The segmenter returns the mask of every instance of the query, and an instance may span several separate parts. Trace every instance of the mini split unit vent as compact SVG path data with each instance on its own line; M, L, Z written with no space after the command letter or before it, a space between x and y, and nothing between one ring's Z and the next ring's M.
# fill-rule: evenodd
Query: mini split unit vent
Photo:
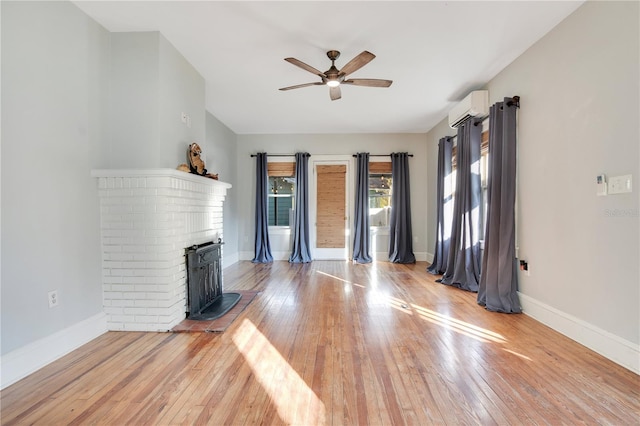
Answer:
M449 112L449 126L452 128L456 128L466 120L472 117L482 118L489 114L488 95L488 90L481 90L479 91L474 91L470 93Z

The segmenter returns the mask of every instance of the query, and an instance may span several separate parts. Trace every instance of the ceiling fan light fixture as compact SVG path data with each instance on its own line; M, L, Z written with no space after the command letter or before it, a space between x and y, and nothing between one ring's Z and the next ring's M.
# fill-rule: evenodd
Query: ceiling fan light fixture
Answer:
M327 57L331 60L332 64L329 70L323 72L299 60L292 57L285 58L286 61L307 71L320 77L321 81L311 83L307 83L281 88L279 90L283 91L305 87L320 85L325 85L329 87L330 97L332 101L341 99L341 91L340 87L342 84L349 85L375 87L388 87L392 84L392 80L354 78L346 79L347 76L361 68L375 58L375 55L367 51L362 52L351 60L340 70L335 67L335 60L340 56L340 52L335 50L331 50L327 52Z

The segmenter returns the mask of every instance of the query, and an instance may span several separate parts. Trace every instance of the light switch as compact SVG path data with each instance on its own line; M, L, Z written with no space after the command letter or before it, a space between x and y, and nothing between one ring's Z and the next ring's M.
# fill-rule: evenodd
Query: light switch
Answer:
M628 193L632 192L632 174L618 176L614 177L610 177L608 183L608 194L615 194Z

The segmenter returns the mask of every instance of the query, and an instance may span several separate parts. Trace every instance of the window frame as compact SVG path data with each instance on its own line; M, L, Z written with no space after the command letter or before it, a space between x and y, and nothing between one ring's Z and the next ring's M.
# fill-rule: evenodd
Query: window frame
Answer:
M273 177L279 177L295 179L295 162L287 161L268 161L267 165L268 173L268 180ZM268 202L269 205L269 200L277 197L288 198L292 199L292 210L295 210L296 201L295 198L295 181L294 182L291 194L272 194L270 189L267 194ZM268 225L268 228L275 231L280 230L286 231L292 229L293 224L289 222L289 225ZM267 222L269 223L270 218L268 215Z
M369 174L368 178L371 179L372 175L388 175L392 183L392 164L390 159L382 159L378 160L369 158ZM389 224L381 226L371 224L370 221L369 227L371 232L375 234L385 234L389 229ZM393 208L392 203L392 190L393 182L391 185L389 196L389 208ZM368 198L368 204L370 207L371 199L371 195ZM371 191L371 186L368 184L368 191ZM371 218L371 214L369 212L369 218Z

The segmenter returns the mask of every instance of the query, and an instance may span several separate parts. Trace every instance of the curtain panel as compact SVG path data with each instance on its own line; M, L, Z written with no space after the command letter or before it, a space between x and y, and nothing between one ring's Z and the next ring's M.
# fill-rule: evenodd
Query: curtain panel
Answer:
M436 233L436 242L434 252L434 258L432 264L427 268L427 272L439 275L444 274L447 264L449 254L451 227L451 219L453 197L452 190L452 156L453 138L449 137L439 139L438 154L438 165L436 185L437 194L436 199L436 224L437 228Z
M353 255L353 261L359 263L372 263L372 258L370 252L370 241L369 200L369 153L357 153L357 160L356 192L355 205Z
M481 198L480 156L481 134L482 128L477 120L469 119L458 128L457 143L457 164L456 181L449 255L445 272L441 280L443 284L454 286L469 291L478 292L481 263L479 241L479 214Z
M415 263L415 257L413 252L411 215L410 184L409 166L408 161L409 157L407 153L391 153L392 165L392 196L389 230L389 261L395 263Z
M294 212L293 241L292 252L289 259L290 263L307 263L312 261L310 250L309 235L309 201L308 188L309 184L308 171L308 159L311 154L305 153L295 153L296 160L295 179L295 200L296 204Z
M482 271L478 293L478 303L488 310L507 313L518 313L522 312L517 292L518 283L517 269L517 260L515 254L515 210L516 188L516 115L517 105L509 98L505 98L503 102L499 102L490 107L490 127L489 152L487 225L485 235L485 245L482 263Z
M273 261L269 239L268 226L268 177L267 154L263 152L256 155L256 172L255 217L255 221L254 225L255 229L254 251L255 253L252 262L257 263L269 263Z

